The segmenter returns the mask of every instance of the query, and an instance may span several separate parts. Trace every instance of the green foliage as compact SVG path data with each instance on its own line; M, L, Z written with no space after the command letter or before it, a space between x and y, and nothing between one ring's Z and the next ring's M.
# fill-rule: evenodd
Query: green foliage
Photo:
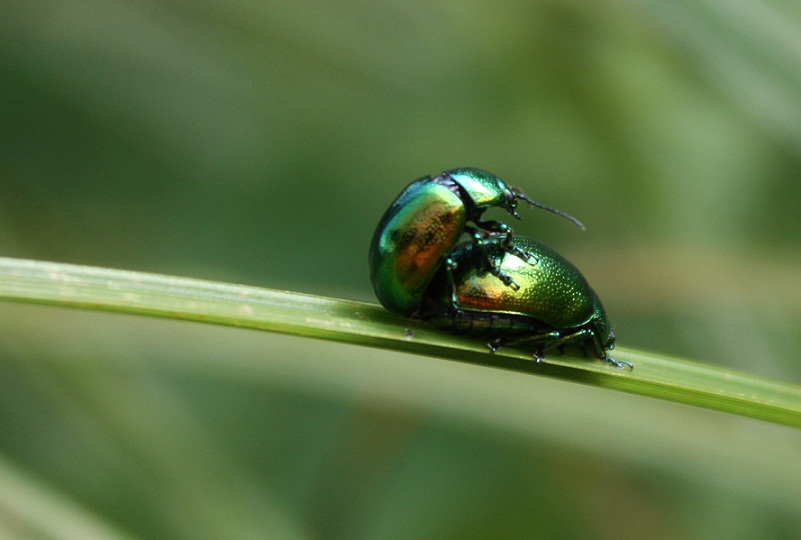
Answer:
M613 367L596 360L555 358L553 354L543 363L534 362L530 353L504 350L490 355L483 344L435 331L423 325L388 314L380 306L295 293L167 276L72 265L0 258L0 299L161 317L277 332L391 349L560 378L596 386L621 389L632 393L656 397L801 427L801 387L761 379L716 368L641 352L618 350L614 355L637 364L636 371Z

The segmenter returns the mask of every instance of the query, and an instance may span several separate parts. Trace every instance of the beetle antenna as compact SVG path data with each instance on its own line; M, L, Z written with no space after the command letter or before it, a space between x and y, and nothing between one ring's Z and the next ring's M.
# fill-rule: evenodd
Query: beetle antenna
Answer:
M537 202L532 200L526 195L520 192L515 192L515 195L518 199L523 200L532 206L552 213L562 217L573 223L575 225L582 230L586 230L584 224L576 218L564 212Z

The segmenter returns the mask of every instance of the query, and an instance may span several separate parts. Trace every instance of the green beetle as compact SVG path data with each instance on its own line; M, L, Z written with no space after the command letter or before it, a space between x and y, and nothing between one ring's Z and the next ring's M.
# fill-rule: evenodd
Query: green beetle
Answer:
M498 269L483 251L483 243L490 238L496 239L495 246L526 261L531 255L510 244L513 233L512 228L502 222L482 219L483 212L492 207L500 207L519 219L516 209L519 200L564 217L583 229L583 225L576 219L562 212L533 201L521 191L508 185L492 173L477 168L462 168L447 171L435 177L428 176L416 180L407 186L384 214L373 236L369 253L370 278L376 295L383 306L390 311L406 316L412 315L419 309L426 290L431 280L441 267L451 268L452 264L448 257L466 232L485 261L484 267L507 287L517 290L518 284L511 277Z
M614 348L615 336L600 299L577 268L554 250L533 239L516 236L511 241L511 246L532 255L527 260L509 252L497 239L488 239L481 252L470 242L461 243L450 255L455 265L449 274L443 269L432 279L417 317L435 326L453 331L477 334L492 340L487 344L493 353L504 345L533 346L538 363L542 360L546 351L570 345L590 350L600 359L616 366L634 368L630 362L614 360L605 352ZM484 253L488 254L494 265L520 285L518 290L513 291L488 272L484 262Z

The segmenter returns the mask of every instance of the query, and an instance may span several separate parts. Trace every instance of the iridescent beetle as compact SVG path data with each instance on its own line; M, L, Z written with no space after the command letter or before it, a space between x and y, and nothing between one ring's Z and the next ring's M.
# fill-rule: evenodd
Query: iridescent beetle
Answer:
M447 171L435 177L424 177L409 184L387 210L379 223L371 243L369 257L370 276L375 293L382 305L390 311L406 316L412 315L418 310L429 283L442 266L452 270L453 264L450 255L464 234L469 234L471 244L475 246L484 262L484 267L507 287L516 290L520 285L493 262L482 246L488 239L495 239L494 245L525 260L532 256L512 243L513 229L502 222L482 219L483 212L492 207L502 208L518 219L517 204L521 200L531 205L564 217L583 229L583 225L576 219L560 211L533 201L521 191L508 185L498 177L484 170L472 168L462 168Z
M599 359L617 366L633 368L631 363L612 359L606 352L614 348L615 336L600 299L577 268L554 250L533 239L517 236L511 240L511 246L532 255L526 260L511 252L497 239L488 240L481 251L468 241L461 244L450 254L455 266L449 273L442 267L425 291L421 308L415 316L432 325L455 332L476 334L491 340L488 345L492 353L506 345L532 347L537 361L541 361L547 351L572 346L591 351ZM487 253L496 268L519 284L519 289L513 291L485 269L484 260Z

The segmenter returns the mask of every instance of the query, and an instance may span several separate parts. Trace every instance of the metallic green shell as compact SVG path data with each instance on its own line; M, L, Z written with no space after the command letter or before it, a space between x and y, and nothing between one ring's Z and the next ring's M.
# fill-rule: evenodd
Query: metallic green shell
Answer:
M380 222L372 239L369 255L369 265L372 284L377 297L383 306L390 311L408 316L416 310L432 278L464 232L466 214L462 200L448 188L428 178L416 181L409 185L389 208Z
M476 319L488 319L492 315L514 315L514 333L525 333L525 327L517 317L530 319L530 331L540 331L544 329L569 330L587 326L595 333L602 346L609 348L614 341L614 336L600 300L579 270L562 256L544 244L530 238L514 237L511 245L532 255L527 261L502 249L497 241L487 242L485 247L494 263L520 287L516 290L507 286L485 269L482 256L477 246L463 242L450 256L458 266L453 272L453 280L459 309L470 313L474 324ZM429 293L440 306L450 307L450 291L444 278L440 277Z
M409 184L384 214L375 232L370 246L369 263L371 280L376 296L386 309L402 315L411 315L419 308L428 285L463 234L468 221L472 221L477 228L483 228L479 220L482 213L491 206L501 207L514 214L519 195L498 177L480 169L464 168L447 171L436 177L424 177Z
M517 205L517 199L512 189L502 179L487 171L475 168L462 168L451 170L446 172L452 179L460 185L473 203L477 208L484 209L491 207L500 207L510 211L515 209Z

